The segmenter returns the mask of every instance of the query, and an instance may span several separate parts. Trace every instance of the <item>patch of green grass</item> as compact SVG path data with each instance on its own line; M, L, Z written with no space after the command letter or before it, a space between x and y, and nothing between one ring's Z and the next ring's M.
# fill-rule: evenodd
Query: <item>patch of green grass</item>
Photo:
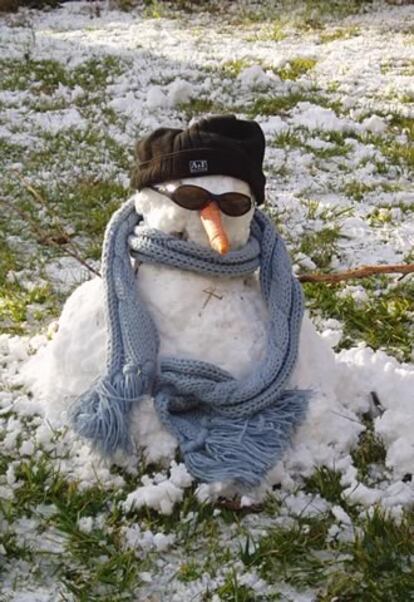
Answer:
M403 93L399 95L399 101L403 104L412 104L413 102L413 95L409 94L405 94Z
M40 503L54 508L52 515L44 520L41 530L51 526L64 536L65 546L71 562L66 564L66 559L54 554L45 557L44 562L48 563L58 581L66 585L67 589L75 594L77 600L88 601L125 599L127 593L131 594L137 583L137 574L140 564L135 555L134 550L123 549L119 533L121 515L113 503L117 497L117 492L96 486L80 490L75 482L70 482L53 468L48 456L44 454L37 457L19 462L15 472L19 485L12 500L0 501L0 513L8 517L9 522L20 517L32 516L37 517L36 508ZM79 527L78 521L80 517L88 516L95 517L104 515L116 527L110 530L95 526L91 532L84 532ZM9 537L2 540L9 557L21 558L25 550L16 546L15 542ZM36 563L36 552L26 551L27 561ZM104 590L108 598L101 597Z
M254 591L249 587L240 584L238 580L237 571L234 569L227 574L224 584L217 589L215 593L219 596L220 600L224 602L254 602L259 600Z
M335 223L340 217L349 216L353 214L354 210L352 207L325 207L318 199L306 198L301 198L301 204L306 208L307 212L306 219L311 220L319 219L325 222Z
M318 14L321 18L325 17L330 20L348 16L360 12L364 7L368 7L372 4L372 0L351 0L345 3L340 0L305 0L304 5L304 10L305 14Z
M306 492L312 493L316 493L331 503L343 506L344 504L344 500L342 496L343 487L341 484L341 473L322 465L315 470L311 477L305 479L305 483L304 488Z
M282 580L297 587L306 586L314 587L323 581L329 562L325 559L318 558L317 552L325 548L325 543L329 528L332 523L332 518L327 515L322 518L304 518L299 520L296 525L290 528L276 527L271 527L266 535L255 542L247 541L241 552L241 559L248 569L254 567L263 579L270 583L278 583Z
M312 152L317 158L324 160L339 156L346 156L352 148L351 144L347 143L343 134L339 132L330 131L318 132L318 137L330 144L330 146L318 148L306 143L305 142L304 147L308 152Z
M16 11L20 8L18 7L41 9L58 7L61 3L61 0L0 0L0 12Z
M321 602L327 602L338 597L341 601L348 602L355 600L362 600L383 602L411 600L413 590L412 557L414 553L414 540L412 536L413 523L413 516L408 514L399 523L378 508L374 508L372 512L361 521L360 530L356 535L355 540L349 548L350 555L344 562L344 570L332 573L329 578L328 589L317 599Z
M400 166L409 168L411 171L414 167L414 145L410 142L403 144L398 142L394 142L388 143L384 141L382 144L380 149L384 156L388 158L392 164L395 164Z
M219 114L229 112L231 112L231 110L218 103L206 98L198 98L196 99L192 99L187 103L183 103L178 106L180 111L184 112L187 120L191 120L193 118L204 114L205 113L212 113Z
M252 65L252 61L244 58L229 60L222 64L221 69L224 76L231 77L233 78L238 76L242 71Z
M0 224L2 227L0 230L0 287L3 287L10 283L8 280L8 275L10 271L21 271L25 266L25 261L7 242L6 230L5 219L4 221L5 214L4 207L2 206L3 219L0 218Z
M106 87L108 78L119 75L123 69L122 61L117 57L108 55L103 57L92 57L71 70L62 63L53 59L36 60L29 57L23 60L15 59L0 59L0 69L3 75L1 85L1 89L12 90L29 90L36 95L50 95L54 93L60 84L72 88L78 85L89 92Z
M227 23L229 23L234 26L239 26L244 27L264 22L269 18L269 14L265 7L261 7L259 4L254 10L240 2L238 9L235 13L231 14L227 14L223 13L223 19L225 19Z
M27 320L43 323L52 316L55 316L59 310L61 299L59 295L55 292L50 284L35 286L28 290L16 283L8 283L0 287L0 327L3 332L7 332L11 334L23 334L28 326Z
M271 142L272 146L280 147L284 148L288 147L289 148L297 148L303 146L303 142L299 134L289 129L281 132L276 135Z
M392 119L396 129L405 130L407 137L407 141L402 142L395 139L395 133L392 137L386 136L366 135L362 141L374 145L382 154L387 160L388 165L392 164L411 171L414 167L414 155L413 132L414 128L411 117L406 119L397 115Z
M43 279L44 265L49 261L76 251L84 261L100 258L105 227L112 214L126 199L129 191L116 182L80 178L71 184L66 183L40 186L36 188L38 197L33 195L18 181L15 186L13 203L1 205L0 227L5 234L0 236L0 325L4 332L19 334L31 331L59 314L63 294Z
M266 41L279 42L285 39L287 36L284 23L279 19L275 19L270 24L266 24L265 28L259 33L255 36L250 38L251 41L258 41L256 40Z
M51 94L58 88L59 84L68 85L69 81L68 73L64 65L58 61L51 59L35 60L28 57L26 60L12 59L0 59L0 69L3 75L0 88L10 90L26 90L30 89L34 94Z
M292 59L282 68L276 71L277 75L283 80L296 80L313 69L317 62L317 60L309 57L297 57Z
M363 304L357 304L351 296L338 296L337 292L342 289L339 285L324 283L305 283L304 288L309 308L327 318L334 318L340 320L344 327L344 336L337 349L353 347L357 341L364 341L375 350L381 348L401 360L410 361L414 341L414 331L410 312L414 302L414 282L408 281L392 289L381 290L380 294L371 294L368 301ZM367 292L378 290L382 282L380 278L368 278L363 280Z
M77 66L71 73L71 82L72 86L77 85L88 91L92 91L98 88L102 88L106 86L109 78L115 77L121 74L124 68L122 60L115 56L108 55L103 57L94 57L87 60Z
M116 6L119 10L127 12L132 9L136 6L136 1L134 0L116 0L115 4Z
M336 146L325 148L315 148L310 146L305 148L311 152L318 158L322 160L326 160L330 159L334 157L346 156L352 147L349 145L345 145L343 146Z
M356 26L349 26L347 27L338 27L331 29L327 29L322 31L319 36L321 43L329 43L333 41L347 39L361 35L360 34L360 28Z
M358 479L365 483L370 484L368 480L370 474L370 470L373 465L379 465L383 467L385 463L386 451L383 441L375 432L375 431L372 419L366 416L364 421L366 428L360 435L358 443L351 455L353 460L354 465L358 471Z
M86 179L77 182L71 186L58 186L51 190L44 189L39 191L46 200L46 211L49 211L49 215L52 222L57 213L60 217L63 224L71 225L78 237L83 239L81 246L83 257L100 259L104 230L113 212L126 200L127 192L121 185L111 181L90 180Z
M43 138L43 149L31 152L26 162L26 168L34 171L38 168L53 167L57 165L76 164L80 171L83 167L90 174L90 168L92 164L113 163L119 171L128 171L131 165L131 149L127 149L117 142L106 133L95 128L90 128L85 131L76 128L72 128L55 134L44 133Z
M12 334L22 334L29 328L37 327L51 317L56 315L59 310L61 302L61 297L49 283L42 281L35 285L38 270L32 265L34 260L33 251L27 256L25 252L25 246L16 246L8 238L14 232L10 227L10 216L0 204L2 211L0 218L0 273L0 331ZM33 268L35 273L30 273Z
M340 87L340 82L337 80L332 80L332 81L328 83L327 88L326 88L329 93L334 93L338 91Z
M375 207L370 214L368 218L371 226L376 227L381 227L385 224L390 224L392 221L392 216L390 211L388 208L380 207Z
M202 569L194 560L190 560L190 561L183 563L180 567L177 575L177 579L183 582L190 582L199 579L202 575Z
M0 157L5 157L8 162L13 162L21 160L22 155L25 150L23 146L10 142L4 138L0 138Z
M396 129L400 133L405 133L410 141L414 141L414 118L405 116L398 114L393 114L393 115L390 121L390 125Z
M249 110L250 115L254 116L259 115L276 115L280 113L284 113L289 111L296 106L299 102L303 102L307 101L309 97L304 92L296 92L285 95L269 97L270 96L263 96L258 98L254 103Z
M144 0L145 8L143 14L145 18L156 19L163 18L166 14L166 10L165 12L164 4L158 0Z
M18 515L29 515L38 504L52 504L58 509L57 522L62 525L75 524L80 516L95 515L108 509L108 502L114 499L114 492L95 486L83 490L79 489L76 482L67 480L61 473L54 468L47 453L40 453L37 458L31 458L21 461L16 470L16 477L19 481L19 486L12 502L16 507Z
M295 588L306 587L318 588L318 601L330 602L334 599L349 602L356 600L373 600L381 602L409 599L412 576L410 565L414 547L412 533L414 516L407 512L400 522L395 521L383 511L375 507L362 518L357 510L351 508L354 524L354 538L336 541L329 536L329 529L335 523L331 513L320 517L301 518L292 528L271 527L265 536L255 541L248 537L240 551L240 558L248 570L253 568L270 584L278 584L282 581L292 584ZM340 493L339 474L325 468L308 484L313 491L323 492L333 504L343 503Z
M287 113L299 103L302 102L308 102L322 106L331 108L334 110L340 109L338 103L333 102L316 92L314 93L307 91L296 91L285 95L275 96L259 96L256 100L250 107L247 107L246 111L250 116L254 117L258 115L275 115Z
M316 59L308 57L297 57L292 59L282 68L276 69L269 65L261 61L256 61L254 64L260 63L264 70L271 70L283 80L290 80L294 81L312 69L317 63ZM253 64L253 61L245 58L241 58L225 62L222 66L222 71L225 76L232 77L237 77L240 73L242 71Z
M305 233L300 240L299 251L309 256L316 265L321 269L325 269L329 267L333 256L336 254L336 244L340 236L340 226L334 226L332 227L325 227L318 231Z
M410 76L414 75L414 59L408 59L406 60L399 60L397 64L396 62L391 60L386 61L381 64L381 73L385 75L392 71L394 71L404 76Z
M367 184L363 182L356 180L351 180L344 185L343 191L345 195L357 201L362 201L366 193L372 192L375 188L375 186L371 184Z

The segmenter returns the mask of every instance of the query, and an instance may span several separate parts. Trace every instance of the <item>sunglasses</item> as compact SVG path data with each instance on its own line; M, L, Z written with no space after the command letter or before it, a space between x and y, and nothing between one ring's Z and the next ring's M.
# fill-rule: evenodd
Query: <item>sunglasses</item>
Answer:
M252 206L252 201L249 196L241 193L233 192L229 192L218 195L216 195L201 187L193 185L181 185L171 192L162 187L156 187L150 186L151 189L168 197L178 205L183 208L189 210L201 210L207 206L212 200L216 202L222 212L228 216L237 217L244 215L249 212Z

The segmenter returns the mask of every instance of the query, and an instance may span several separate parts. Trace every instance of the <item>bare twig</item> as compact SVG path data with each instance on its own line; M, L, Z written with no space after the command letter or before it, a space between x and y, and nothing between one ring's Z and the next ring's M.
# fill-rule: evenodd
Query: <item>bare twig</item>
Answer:
M405 275L409 273L414 273L414 264L393 264L388 265L375 265L363 266L353 269L341 272L326 274L319 273L301 274L297 275L300 282L332 282L334 283L355 278L362 278L377 274L390 273L401 273Z
M62 246L61 242L40 226L29 213L23 210L9 201L0 198L0 204L3 204L16 213L29 225L38 238L38 240L46 242L52 246L59 248L61 252L73 258L89 271L95 275L100 276L100 273L87 262L80 254L73 244L70 249L68 246ZM66 238L69 236L64 232Z
M12 170L21 182L25 188L39 205L43 210L44 208L53 220L53 226L57 229L59 236L54 238L56 238L56 242L64 241L71 247L73 253L77 256L81 256L78 247L73 242L70 237L61 224L61 218L46 199L41 194L41 193L32 186L29 181L16 170ZM50 244L50 236L47 239Z

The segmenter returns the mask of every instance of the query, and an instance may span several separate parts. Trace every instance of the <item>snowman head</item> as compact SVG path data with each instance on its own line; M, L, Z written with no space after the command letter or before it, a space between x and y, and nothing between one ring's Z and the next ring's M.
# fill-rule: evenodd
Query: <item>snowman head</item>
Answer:
M145 188L135 195L136 212L142 216L144 225L183 239L192 241L203 246L209 246L223 255L229 250L237 249L246 244L249 236L251 220L254 212L255 200L248 183L230 176L209 176L196 178L187 178L166 182L151 188ZM179 205L171 198L177 190L184 186L194 186L206 192L199 193L201 198L206 197L204 209L188 209ZM246 212L238 216L230 216L225 213L227 198L229 193L236 193L246 198ZM208 224L211 219L215 224L217 232ZM217 195L225 195L222 202L220 196L216 201ZM221 203L225 211L220 210Z
M255 202L259 205L263 202L265 179L262 170L265 143L263 132L257 123L238 119L232 115L205 118L185 129L160 128L136 144L136 163L132 178L132 186L140 191L136 196L136 209L143 217L145 225L202 245L209 245L221 254L244 245L248 238Z

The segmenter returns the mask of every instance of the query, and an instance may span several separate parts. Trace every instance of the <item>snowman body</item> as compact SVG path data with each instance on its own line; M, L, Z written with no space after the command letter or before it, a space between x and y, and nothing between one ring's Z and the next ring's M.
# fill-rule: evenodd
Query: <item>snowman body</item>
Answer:
M137 268L137 287L142 298L147 305L154 319L160 338L160 356L182 357L210 362L228 371L237 378L243 377L259 362L264 358L266 342L266 330L267 312L260 290L258 274L242 277L215 277L159 265L143 264ZM136 212L143 216L142 227L146 226L208 246L208 240L197 212L191 212L177 206L169 200L150 190L136 194ZM251 195L247 183L227 176L211 176L179 181L206 187L211 192L233 191ZM238 218L221 216L232 249L238 249L246 243L249 236L253 208L247 215Z
M254 371L259 363L264 360L266 349L268 313L260 289L258 273L243 277L214 277L161 265L141 264L136 266L136 287L154 320L160 339L159 357L183 357L212 363L229 372L236 378L242 378ZM31 367L33 390L43 398L48 418L54 422L60 423L68 421L68 411L75 400L93 384L105 370L107 331L104 308L103 282L97 278L78 287L66 303L59 322L59 329L53 340L35 359ZM183 210L158 192L146 189L135 196L136 212L144 217L138 228L147 226L207 246L208 240L196 211ZM318 336L309 319L305 317L300 338L298 363L287 385L308 388L321 387L328 395L333 385L329 380L329 366L334 362L331 350ZM160 424L151 397L146 397L132 409L129 433L148 461L158 461L172 456L177 442ZM203 186L215 194L231 191L251 193L246 183L227 176L207 176L180 182ZM238 218L223 216L223 224L228 236L231 249L241 248L247 241L254 208L247 214ZM315 361L324 362L326 378L323 383L315 383L314 375L322 372L315 367ZM316 344L319 352L313 353Z

